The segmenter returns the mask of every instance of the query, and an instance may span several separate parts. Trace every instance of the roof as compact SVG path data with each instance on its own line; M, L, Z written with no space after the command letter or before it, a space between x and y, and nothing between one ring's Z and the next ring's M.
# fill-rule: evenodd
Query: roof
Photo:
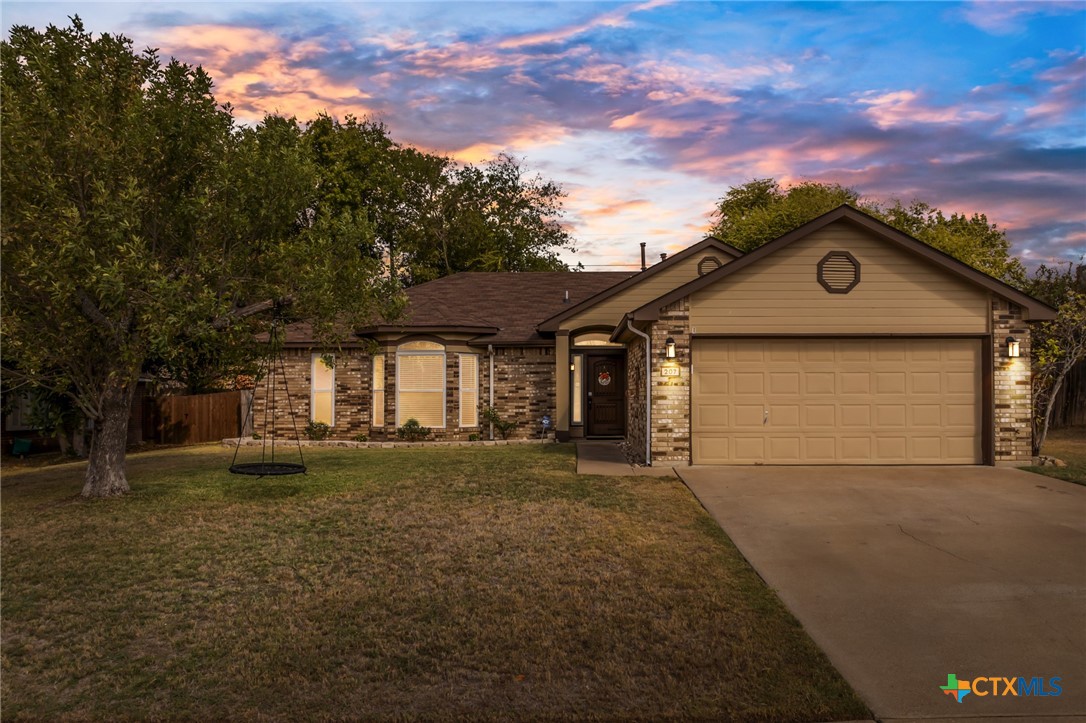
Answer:
M623 281L636 272L462 272L407 289L408 308L401 322L358 330L364 334L389 331L461 331L480 335L472 342L478 344L512 345L553 344L552 340L539 335L537 328L542 321ZM563 301L568 291L569 303Z
M648 303L628 314L627 318L637 321L657 320L663 308L699 290L747 267L834 222L845 221L859 226L911 253L915 254L954 274L1022 307L1030 320L1046 320L1055 318L1056 310L1044 303L995 278L976 269L935 248L904 233L865 213L847 205L843 205L831 211L735 260Z
M556 313L539 324L539 331L550 332L557 331L562 321L624 290L633 286L658 273L699 253L703 253L710 249L717 249L736 259L743 255L742 251L712 236L708 236L700 242L691 246L644 270L630 275L624 280L610 286L572 306L556 310Z

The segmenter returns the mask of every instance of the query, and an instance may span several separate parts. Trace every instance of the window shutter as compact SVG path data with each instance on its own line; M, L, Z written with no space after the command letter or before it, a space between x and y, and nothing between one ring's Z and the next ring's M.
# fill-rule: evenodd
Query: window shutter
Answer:
M376 427L383 427L385 424L385 357L382 355L373 356L372 407L372 425Z
M478 355L472 354L460 354L460 427L475 427L479 426L478 415Z

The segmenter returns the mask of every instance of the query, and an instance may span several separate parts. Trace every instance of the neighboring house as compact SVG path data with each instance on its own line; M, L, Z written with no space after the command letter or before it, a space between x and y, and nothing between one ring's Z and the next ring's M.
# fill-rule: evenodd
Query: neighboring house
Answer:
M1029 321L1054 318L1052 308L850 207L843 206L748 254L710 237L639 273L461 273L408 289L409 311L404 322L359 330L328 368L304 325L289 328L285 355L292 409L304 418L330 423L336 440L364 434L373 440L394 439L396 428L412 417L433 430L435 439L464 440L473 434L490 436L479 411L490 403L503 418L517 420L516 437L539 436L543 415L551 416L558 438L624 437L638 456L652 464L985 464L1029 462L1030 453ZM278 435L291 434L287 404L274 404ZM264 392L258 389L254 412L258 421L264 413Z

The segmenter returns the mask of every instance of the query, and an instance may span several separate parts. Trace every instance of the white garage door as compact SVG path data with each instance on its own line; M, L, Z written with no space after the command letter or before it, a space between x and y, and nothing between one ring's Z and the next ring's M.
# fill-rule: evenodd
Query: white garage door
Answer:
M975 464L982 462L981 437L980 341L975 339L695 339L693 347L692 414L692 460L694 464Z

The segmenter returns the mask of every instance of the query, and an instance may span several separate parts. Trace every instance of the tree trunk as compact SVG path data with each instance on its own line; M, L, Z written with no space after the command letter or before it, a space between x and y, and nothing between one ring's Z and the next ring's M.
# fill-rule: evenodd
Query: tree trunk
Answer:
M126 477L126 446L131 404L137 380L111 379L103 397L100 417L96 419L92 435L89 459L82 495L88 498L99 498L123 495L130 490Z
M1040 422L1040 427L1034 440L1035 455L1039 454L1047 437L1051 418L1054 408L1056 400L1066 374L1066 367L1063 372L1058 375L1045 403L1045 408L1043 416Z

